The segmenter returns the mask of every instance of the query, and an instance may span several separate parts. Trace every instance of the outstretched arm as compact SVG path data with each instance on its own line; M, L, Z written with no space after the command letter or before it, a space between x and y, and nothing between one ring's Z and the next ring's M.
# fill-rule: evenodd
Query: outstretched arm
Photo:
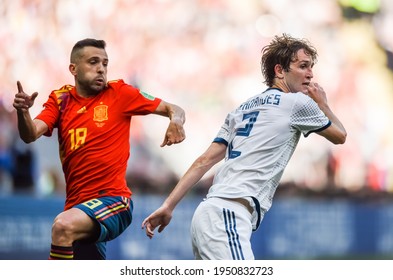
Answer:
M17 85L18 91L15 96L14 100L13 105L17 112L17 119L19 134L21 138L25 143L29 143L34 141L46 132L48 128L44 122L40 120L32 120L29 112L29 108L33 106L35 99L39 93L35 92L31 95L27 95L23 90L21 83L17 80Z
M226 145L219 143L212 143L206 151L201 156L197 158L178 183L161 206L161 207L151 214L143 221L142 226L146 230L146 234L149 238L153 238L155 228L159 227L157 232L161 232L169 223L172 217L173 210L180 201L187 193L203 176L213 166L225 157Z
M328 117L332 124L326 129L317 133L330 141L335 144L343 144L346 140L347 133L342 123L331 110L328 104L326 94L322 87L316 83L310 83L308 91L308 95L317 103L319 107L325 114Z
M169 145L176 144L182 142L185 138L185 132L183 126L185 122L185 114L184 110L180 107L174 104L169 103L162 100L159 105L153 113L159 115L169 117L170 121L169 125L165 134L165 137L161 145L162 148L166 145L171 146Z

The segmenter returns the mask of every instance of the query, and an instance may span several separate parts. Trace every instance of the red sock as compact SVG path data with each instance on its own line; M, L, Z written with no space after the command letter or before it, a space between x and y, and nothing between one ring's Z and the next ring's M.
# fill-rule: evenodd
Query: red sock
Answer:
M51 247L50 255L48 259L51 260L72 260L73 258L73 247L71 246L72 247L57 246L52 244Z

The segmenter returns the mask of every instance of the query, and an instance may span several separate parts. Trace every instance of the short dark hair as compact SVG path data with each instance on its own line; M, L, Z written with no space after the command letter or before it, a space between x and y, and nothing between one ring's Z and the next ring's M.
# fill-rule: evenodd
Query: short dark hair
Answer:
M305 39L298 39L294 38L289 35L284 33L281 37L276 35L269 45L262 48L261 66L261 70L263 75L265 79L264 83L270 87L273 86L273 83L275 76L274 66L278 64L281 65L285 72L290 70L290 63L296 58L297 52L301 49L303 49L305 53L311 57L314 64L317 60L317 50Z
M103 40L99 40L90 38L86 38L77 42L72 49L70 58L70 62L73 63L77 59L77 55L79 51L85 47L91 46L92 47L100 48L101 49L105 49L106 45L106 42Z

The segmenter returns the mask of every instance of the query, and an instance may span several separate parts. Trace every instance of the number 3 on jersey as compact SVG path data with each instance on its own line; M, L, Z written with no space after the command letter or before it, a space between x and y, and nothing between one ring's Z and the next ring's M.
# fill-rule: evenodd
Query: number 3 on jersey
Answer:
M71 150L75 150L83 146L86 140L87 132L87 128L75 128L77 129L73 129L69 130L71 146Z
M248 119L248 121L245 126L238 129L234 137L239 136L248 137L250 134L253 127L253 125L256 121L259 113L259 111L255 111L253 112L247 113L243 115L243 121ZM233 150L233 139L229 145L228 158L231 159L235 158L241 155L241 151L237 151Z

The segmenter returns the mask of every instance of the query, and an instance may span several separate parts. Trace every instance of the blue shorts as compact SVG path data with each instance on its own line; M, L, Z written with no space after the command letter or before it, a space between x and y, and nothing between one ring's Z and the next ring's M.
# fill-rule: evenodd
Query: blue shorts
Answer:
M97 222L97 234L94 240L85 240L77 241L73 244L74 250L74 259L106 259L106 242L114 239L120 235L132 222L132 216L133 204L132 199L120 196L116 197L104 197L93 199L75 206L73 207L80 209L95 221Z

